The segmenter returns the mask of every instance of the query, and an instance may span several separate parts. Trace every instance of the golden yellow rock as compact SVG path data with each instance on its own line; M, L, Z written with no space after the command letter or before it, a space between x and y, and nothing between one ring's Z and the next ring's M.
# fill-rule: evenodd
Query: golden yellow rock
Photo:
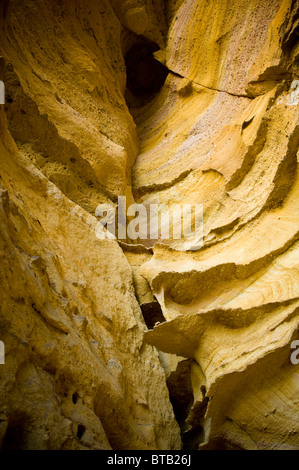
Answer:
M168 0L61 0L57 6L52 0L6 0L0 3L0 79L5 87L5 105L0 105L0 340L5 349L5 364L0 363L0 447L4 449L48 449L185 450L196 449L299 450L298 367L299 313L299 93L298 0ZM130 234L110 240L97 237L98 221L95 211L100 204L121 214L119 196L126 197L125 210L135 205L148 216L157 205L173 208L172 231L181 222L183 205L203 205L202 244L195 249L188 237L154 236L147 218L146 239L134 239ZM197 221L193 212L190 219L194 227ZM132 212L124 220L132 223Z
M126 12L125 16L125 20L127 25L129 29L137 34L141 34L145 32L147 28L148 24L148 17L145 9L143 8L131 8Z

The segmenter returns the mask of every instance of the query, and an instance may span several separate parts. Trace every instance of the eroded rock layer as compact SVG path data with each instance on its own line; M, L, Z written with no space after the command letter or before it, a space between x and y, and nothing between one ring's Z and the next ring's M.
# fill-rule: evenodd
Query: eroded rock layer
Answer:
M299 181L298 177L299 117L299 5L297 0L164 0L60 0L6 0L0 3L0 79L5 83L6 103L0 110L0 208L1 250L0 339L5 345L5 365L0 365L0 445L4 448L39 449L211 449L299 449L298 366L290 360L292 343L299 338ZM185 240L100 241L96 236L96 207L102 203L117 207L118 196L127 196L127 202L174 205L203 204L203 244L197 251Z

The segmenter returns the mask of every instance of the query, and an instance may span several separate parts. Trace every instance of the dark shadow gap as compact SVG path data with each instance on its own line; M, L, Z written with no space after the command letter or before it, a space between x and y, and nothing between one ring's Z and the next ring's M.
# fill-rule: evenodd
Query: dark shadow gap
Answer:
M153 329L156 324L165 322L165 319L160 305L157 301L155 301L147 303L140 305L144 320L148 328L149 329Z
M162 88L166 80L169 70L162 63L155 59L153 53L159 50L159 47L154 43L144 38L140 37L125 55L125 60L127 75L127 87L125 97L129 108L140 108L152 101Z

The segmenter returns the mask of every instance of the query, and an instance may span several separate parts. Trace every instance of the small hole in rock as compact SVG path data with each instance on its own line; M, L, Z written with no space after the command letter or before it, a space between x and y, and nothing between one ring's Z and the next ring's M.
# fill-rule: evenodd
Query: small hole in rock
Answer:
M85 426L81 424L79 425L78 426L77 435L78 439L81 439L86 430Z
M156 301L144 304L141 305L141 307L142 313L146 324L149 329L153 329L156 324L165 322L165 320L160 304Z
M75 404L78 402L79 396L78 392L75 392L72 396L72 402Z

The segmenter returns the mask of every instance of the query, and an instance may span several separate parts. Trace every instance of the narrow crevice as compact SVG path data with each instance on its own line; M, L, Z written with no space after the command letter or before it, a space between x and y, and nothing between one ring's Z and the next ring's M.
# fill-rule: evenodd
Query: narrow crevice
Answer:
M205 387L202 386L203 400L194 404L192 407L189 415L186 422L189 426L189 429L184 433L182 437L183 445L183 450L198 450L200 445L205 441L204 420L208 405L209 401L209 398L205 396Z
M134 44L125 55L125 60L127 75L127 86L125 96L126 101L129 109L137 109L142 107L154 99L163 86L169 73L168 69L152 55L160 49L158 45L141 36L137 36Z
M179 363L176 370L171 373L167 380L167 384L169 392L170 401L171 401L176 419L180 427L182 436L187 429L186 421L194 401L191 379L191 360L184 360Z
M171 373L167 379L167 384L169 391L169 395L176 419L180 427L183 450L191 451L192 450L198 450L201 443L203 443L205 438L204 433L204 418L209 400L206 396L206 390L204 386L201 387L202 395L202 401L195 403L191 378L191 368L192 360L190 359L180 361L176 369L176 370Z

